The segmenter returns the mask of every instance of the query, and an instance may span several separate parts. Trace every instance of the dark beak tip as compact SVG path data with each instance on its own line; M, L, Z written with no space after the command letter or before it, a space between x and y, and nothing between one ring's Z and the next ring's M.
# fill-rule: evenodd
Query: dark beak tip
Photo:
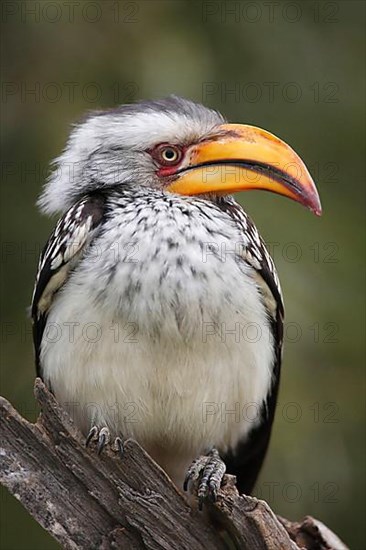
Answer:
M305 195L305 199L304 203L316 216L320 217L322 214L322 207L318 193L315 188L309 194Z
M318 217L322 216L322 207L320 202L319 200L314 203L313 203L308 206L311 211Z

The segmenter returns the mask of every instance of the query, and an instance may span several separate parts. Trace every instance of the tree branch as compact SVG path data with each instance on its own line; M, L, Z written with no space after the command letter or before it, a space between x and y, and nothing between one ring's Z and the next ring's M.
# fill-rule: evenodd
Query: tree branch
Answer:
M0 426L0 480L38 522L66 549L115 548L140 550L145 549L190 550L231 548L257 550L298 550L302 548L314 550L347 550L341 540L319 521L307 516L301 523L294 523L276 516L266 503L253 497L239 496L232 476L226 476L226 483L219 492L217 504L207 505L204 514L191 507L188 501L176 488L165 473L134 440L127 440L124 445L125 454L122 459L110 449L106 449L100 458L93 449L85 448L85 441L66 412L59 405L40 379L36 379L35 394L43 410L35 424L26 421L4 398L0 398L1 421Z

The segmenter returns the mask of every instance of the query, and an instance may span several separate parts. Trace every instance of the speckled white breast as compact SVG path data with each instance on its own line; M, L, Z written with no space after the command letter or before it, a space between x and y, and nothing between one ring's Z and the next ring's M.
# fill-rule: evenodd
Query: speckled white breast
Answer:
M221 450L231 447L249 431L269 390L273 360L273 344L265 310L250 267L237 257L244 237L227 215L213 206L203 216L199 202L173 199L153 203L135 202L133 207L121 202L90 247L87 253L56 297L50 311L42 345L41 358L45 380L50 383L59 401L68 409L85 434L92 425L107 425L113 433L136 438L176 480L180 480L185 468L196 456L214 446Z

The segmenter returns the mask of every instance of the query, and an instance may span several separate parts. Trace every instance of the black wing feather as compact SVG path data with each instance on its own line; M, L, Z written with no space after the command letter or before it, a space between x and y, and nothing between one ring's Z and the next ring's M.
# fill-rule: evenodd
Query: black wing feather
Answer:
M67 211L60 219L41 253L32 301L31 312L33 323L33 337L37 375L41 377L40 353L42 339L46 324L49 310L54 296L67 279L70 271L79 259L94 234L94 230L101 225L105 211L105 199L100 193L84 197Z
M239 493L251 494L263 463L268 448L276 406L280 379L282 352L284 310L280 287L274 264L254 224L238 204L229 198L221 199L219 204L220 208L228 213L240 226L249 238L249 243L243 252L243 259L254 268L260 281L259 289L264 291L263 296L263 301L266 306L271 325L274 344L274 358L272 384L270 391L260 410L260 421L251 431L247 437L234 449L222 456L227 468L227 472L236 476Z

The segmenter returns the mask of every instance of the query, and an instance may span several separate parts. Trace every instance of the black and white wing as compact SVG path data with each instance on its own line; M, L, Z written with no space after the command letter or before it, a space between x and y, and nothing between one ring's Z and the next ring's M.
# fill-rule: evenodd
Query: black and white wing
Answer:
M33 337L37 375L42 376L40 361L40 353L42 338L45 329L48 313L55 295L66 281L71 271L77 263L99 227L103 221L105 210L105 201L102 195L91 195L84 197L67 211L60 219L45 246L40 257L32 300L31 312L33 323Z
M254 224L239 205L232 199L226 198L219 204L220 208L228 213L246 235L248 239L248 244L242 251L243 260L250 265L255 271L256 284L260 292L270 320L274 349L274 359L271 389L260 411L260 421L243 441L239 442L237 448L232 450L222 457L227 467L227 472L236 476L238 490L242 493L251 494L266 454L270 438L277 400L281 366L283 335L284 309L279 281L273 261L267 250L264 242Z

